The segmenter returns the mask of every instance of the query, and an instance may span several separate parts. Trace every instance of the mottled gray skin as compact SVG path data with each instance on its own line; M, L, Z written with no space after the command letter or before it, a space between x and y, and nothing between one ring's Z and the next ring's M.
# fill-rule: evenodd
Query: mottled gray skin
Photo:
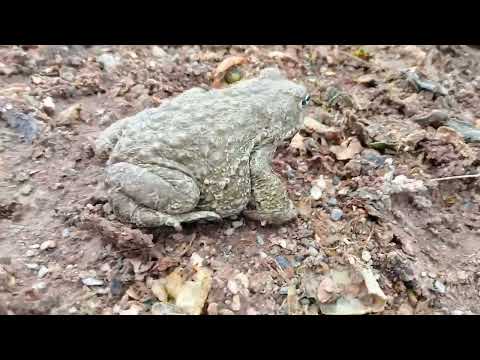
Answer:
M96 141L96 152L99 157L108 158L106 173L106 184L109 189L109 198L116 215L122 220L143 227L172 226L180 230L180 224L201 219L212 220L219 219L244 212L250 218L276 224L287 222L297 215L280 178L272 172L271 160L277 145L283 140L293 135L301 126L302 100L307 94L305 88L284 78L278 69L264 69L257 78L243 81L228 88L208 91L198 88L190 89L157 108L145 110L131 117L118 121L103 132ZM253 210L246 210L248 203Z

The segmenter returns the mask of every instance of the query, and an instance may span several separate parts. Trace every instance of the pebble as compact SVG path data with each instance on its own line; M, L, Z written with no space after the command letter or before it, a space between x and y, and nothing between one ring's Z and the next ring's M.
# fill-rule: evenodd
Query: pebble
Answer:
M72 307L67 311L71 314L74 314L78 312L78 309L74 307Z
M362 252L362 256L361 254L362 260L364 260L365 262L369 262L371 259L371 255L369 251L365 250L363 251Z
M70 235L70 230L67 228L65 228L62 232L62 236L65 238L69 237Z
M233 297L231 306L232 310L237 311L239 311L241 308L241 304L239 295L234 295Z
M45 266L41 266L39 270L38 271L38 275L37 273L38 278L43 278L49 271L47 267Z
M25 254L25 256L30 257L31 257L35 256L36 252L33 250L27 250Z
M40 249L43 250L54 248L56 247L56 242L53 240L47 240L40 245Z
M46 97L42 102L42 110L45 111L46 114L51 115L55 112L55 104L52 98L50 97Z
M239 220L240 221L233 221L232 224L233 228L235 229L240 227L243 226L244 222L243 224L243 221Z
M25 265L28 269L33 270L37 270L39 267L39 265L35 263L26 263Z
M459 310L454 310L450 313L453 315L463 315L464 313L463 311Z
M336 206L337 204L337 199L333 197L329 199L328 198L327 204L330 206Z
M310 246L307 251L307 254L310 256L317 256L319 252L318 251L317 249L312 246ZM300 261L304 260L303 259L299 260Z
M278 256L275 258L278 264L282 269L287 269L285 268L291 267L289 260L282 256Z
M231 279L229 279L227 283L227 287L232 294L238 294L239 290L238 284L235 280Z
M106 53L101 55L97 57L96 61L100 64L101 64L104 69L109 72L110 71L114 70L120 63L121 62L117 55L115 56L111 54Z
M421 274L422 277L426 277L427 275L428 274L424 271L422 271Z
M437 280L435 280L433 286L434 291L439 292L437 293L444 294L446 292L446 288L444 284L441 282Z
M44 282L40 282L35 284L31 287L34 289L37 290L42 290L46 288L46 284Z
M438 276L434 273L428 273L428 276L433 279L434 279Z
M40 248L40 244L34 244L28 247L31 249L39 249Z
M184 239L184 235L180 233L176 233L170 236L176 241L180 241Z
M233 235L233 234L235 230L234 228L230 228L226 230L225 230L224 234L227 236L229 236Z
M310 304L310 300L307 298L301 298L303 299L299 299L301 300L299 301L301 305L308 305Z
M93 278L83 278L82 281L83 284L87 286L103 286L104 284L105 283L101 280L100 280Z
M69 270L73 268L74 266L71 264L70 264L66 266L66 270Z
M338 208L333 208L330 214L330 218L334 221L339 221L343 216L343 212L342 210Z
M151 311L152 315L182 315L181 311L174 305L172 304L162 303L158 302L152 305Z
M21 187L20 192L23 195L29 195L31 193L33 189L32 185L28 184L25 184L25 185Z
M123 286L121 281L115 278L114 277L111 281L110 286L110 291L113 297L119 296L122 294Z
M287 295L288 293L288 286L283 286L285 287L281 287L279 291L279 294L282 295Z
M264 241L263 236L259 234L257 234L256 237L256 241L258 245L263 246L265 242Z

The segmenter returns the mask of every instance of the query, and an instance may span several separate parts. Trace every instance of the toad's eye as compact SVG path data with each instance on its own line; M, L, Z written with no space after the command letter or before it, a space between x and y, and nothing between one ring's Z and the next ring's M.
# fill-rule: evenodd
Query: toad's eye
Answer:
M307 104L308 106L308 104L310 100L310 95L305 96L303 99L302 98L300 105L301 103L301 107L305 107Z

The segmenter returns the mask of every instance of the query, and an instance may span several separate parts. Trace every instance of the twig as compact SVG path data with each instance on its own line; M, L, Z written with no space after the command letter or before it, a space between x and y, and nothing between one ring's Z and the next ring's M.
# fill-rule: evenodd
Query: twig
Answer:
M450 180L466 178L475 178L480 177L480 172L479 174L467 175L454 176L448 177L438 178L430 179L430 181L437 181Z

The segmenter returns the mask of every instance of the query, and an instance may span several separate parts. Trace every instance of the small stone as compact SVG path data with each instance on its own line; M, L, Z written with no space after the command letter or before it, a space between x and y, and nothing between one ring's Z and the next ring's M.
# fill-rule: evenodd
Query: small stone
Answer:
M66 270L69 270L73 268L74 266L72 264L68 264L66 267Z
M38 278L43 278L49 271L47 267L45 266L41 266L39 270L38 271L38 275L37 273Z
M183 315L183 314L175 305L171 304L157 302L157 303L153 304L151 311L152 315Z
M232 223L232 227L235 229L240 227L243 226L244 222L243 224L243 221L239 220L240 221L233 221Z
M78 309L74 307L71 307L71 309L70 307L68 311L70 314L74 314L78 312Z
M101 65L102 69L106 70L108 72L113 71L121 62L119 57L112 54L107 53L101 55L97 57L96 61Z
M235 280L231 279L229 281L228 279L227 286L228 290L233 294L238 294L239 290L238 284Z
M428 274L424 271L422 271L421 274L422 277L426 277L427 275Z
M457 276L458 280L463 281L467 280L468 278L468 274L464 271L462 270L457 272Z
M305 306L306 305L308 306L310 304L310 300L307 298L303 298L299 300L300 304Z
M233 234L235 230L234 228L230 228L226 230L225 230L224 234L227 236L229 236L233 235Z
M339 221L343 216L343 212L342 210L338 208L333 208L331 212L330 217L333 221Z
M33 189L32 185L28 184L26 184L21 187L20 192L21 194L27 196L25 195L29 195L32 191Z
M180 233L176 233L172 235L173 240L178 241L180 241L184 239L184 235Z
M168 56L168 55L161 47L154 45L151 49L153 57L154 56L160 58Z
M258 245L263 246L265 242L264 241L263 236L261 234L257 234L256 237L256 241Z
M287 295L288 293L288 289L289 287L287 286L283 286L285 287L281 287L279 291L279 294L282 295Z
M40 250L44 250L54 248L56 247L56 242L53 240L48 240L44 242L40 245Z
M111 281L110 286L110 292L112 296L116 297L121 295L123 291L123 285L121 281L115 278L114 277Z
M27 250L25 254L26 257L32 257L36 255L36 252L33 250Z
M29 247L31 249L39 249L40 248L40 244L34 244Z
M241 308L240 296L238 295L234 295L233 297L231 306L232 310L237 311L239 311Z
M464 312L460 310L453 310L451 313L451 315L464 315Z
M434 279L438 276L434 273L428 273L428 276L433 279Z
M82 281L83 284L87 286L103 286L104 284L105 283L101 280L100 280L93 278L83 278Z
M55 104L52 98L50 97L46 97L42 102L42 110L47 114L51 116L55 111Z
M62 236L65 238L69 237L70 235L70 230L67 228L65 228L62 232Z
M228 309L222 309L217 312L221 315L234 315L234 312Z
M218 304L216 303L210 303L207 308L207 314L210 315L218 315Z
M318 255L319 253L317 249L315 247L311 246L310 246L307 251L307 254L310 256L314 256L314 257ZM303 261L303 255L302 257L299 261L298 259L299 262Z
M290 262L284 257L282 256L278 256L275 258L279 266L283 269L285 269L291 267L291 266Z
M327 205L332 206L336 206L337 204L337 199L333 197L331 198L329 198L327 202Z
M26 263L25 265L28 269L33 270L37 270L39 267L39 265L35 263Z
M32 286L32 289L38 290L42 290L46 288L46 284L44 282L40 282L35 284Z
M437 280L435 280L433 286L433 290L441 294L444 294L446 292L446 288L444 284L441 282Z
M190 261L193 267L198 267L202 266L203 262L203 259L198 253L194 252L191 256Z
M365 250L363 251L362 252L362 256L361 254L362 260L364 260L365 262L369 262L371 259L371 255L369 251Z

